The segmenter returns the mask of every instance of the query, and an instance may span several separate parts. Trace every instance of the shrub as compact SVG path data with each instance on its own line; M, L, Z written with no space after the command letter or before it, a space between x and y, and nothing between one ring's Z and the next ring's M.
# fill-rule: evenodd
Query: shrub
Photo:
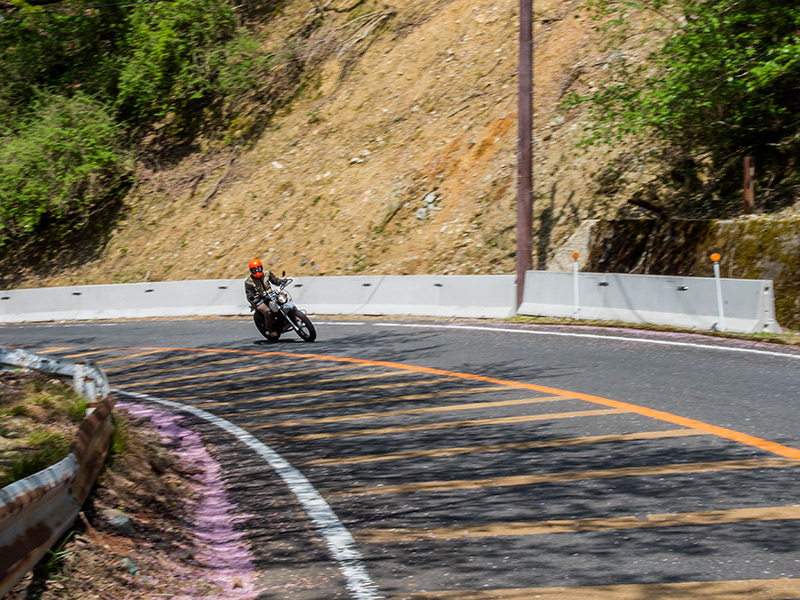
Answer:
M200 100L210 95L214 87L220 55L226 43L233 38L236 31L233 11L230 5L221 0L176 0L137 7L130 18L131 28L127 41L126 61L120 74L118 102L125 116L142 117L150 115L162 115L182 107L193 100Z
M54 225L63 231L81 226L109 198L109 193L129 177L130 171L121 142L122 132L104 106L80 94L72 98L45 95L37 104L16 134L0 140L0 246L36 231L44 225Z

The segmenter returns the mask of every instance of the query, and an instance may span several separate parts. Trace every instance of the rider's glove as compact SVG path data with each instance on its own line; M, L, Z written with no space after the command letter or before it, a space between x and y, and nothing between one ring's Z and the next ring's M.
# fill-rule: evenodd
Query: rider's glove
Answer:
M283 286L287 285L288 281L288 279L284 278L280 280L280 285Z

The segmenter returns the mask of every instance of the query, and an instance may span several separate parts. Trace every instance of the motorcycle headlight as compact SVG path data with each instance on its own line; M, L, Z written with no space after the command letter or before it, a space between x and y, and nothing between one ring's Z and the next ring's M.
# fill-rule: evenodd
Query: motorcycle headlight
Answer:
M282 292L277 295L276 299L278 303L278 304L282 305L286 303L288 299L288 294L284 293L286 292Z

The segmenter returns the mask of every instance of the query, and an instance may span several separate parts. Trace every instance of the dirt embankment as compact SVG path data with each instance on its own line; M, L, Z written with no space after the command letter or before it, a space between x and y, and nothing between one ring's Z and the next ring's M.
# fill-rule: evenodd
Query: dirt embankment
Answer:
M514 0L376 0L366 13L357 2L333 1L325 12L323 25L295 51L325 58L306 72L302 93L278 115L258 125L263 133L253 143L237 140L238 128L253 127L244 113L224 136L199 137L188 154L141 161L138 182L110 234L79 264L48 268L47 285L241 277L250 258L261 257L272 269L297 275L338 274L510 273L514 271L516 209L517 69L518 3ZM535 265L545 268L554 250L584 218L599 218L616 212L613 202L600 205L593 200L592 175L608 157L575 156L574 143L580 133L580 115L561 115L557 103L574 85L586 85L602 68L595 23L585 17L582 1L540 0L535 5L534 34ZM308 23L314 4L309 0L293 0L262 31L264 46L276 50ZM18 276L15 286L42 286L35 268Z
M52 600L71 599L96 600L186 598L210 595L231 600L254 597L248 592L250 571L237 572L209 567L203 555L204 548L198 532L198 499L209 494L209 486L200 484L201 476L209 476L197 464L191 465L177 441L159 435L151 420L136 418L129 413L115 408L118 452L111 457L73 527L29 573L5 596L6 600ZM74 434L78 426L64 418L50 418L49 427ZM0 388L4 395L12 382L40 379L36 374L20 374Z

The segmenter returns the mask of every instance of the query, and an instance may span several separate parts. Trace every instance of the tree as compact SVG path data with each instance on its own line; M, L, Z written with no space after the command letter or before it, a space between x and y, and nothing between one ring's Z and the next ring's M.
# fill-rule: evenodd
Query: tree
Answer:
M690 162L698 168L705 160L709 184L699 194L717 193L735 181L740 184L741 157L745 154L756 155L762 173L770 172L773 181L785 196L793 194L799 179L794 164L800 120L800 6L793 0L658 0L651 2L599 0L591 4L594 14L608 34L609 49L614 52L611 82L602 89L581 96L573 95L569 103L587 105L594 120L584 143L609 143L629 135L655 135L662 143L666 154L675 164ZM647 51L644 62L634 53L636 36L631 14L647 14L644 23L659 32L661 41Z

